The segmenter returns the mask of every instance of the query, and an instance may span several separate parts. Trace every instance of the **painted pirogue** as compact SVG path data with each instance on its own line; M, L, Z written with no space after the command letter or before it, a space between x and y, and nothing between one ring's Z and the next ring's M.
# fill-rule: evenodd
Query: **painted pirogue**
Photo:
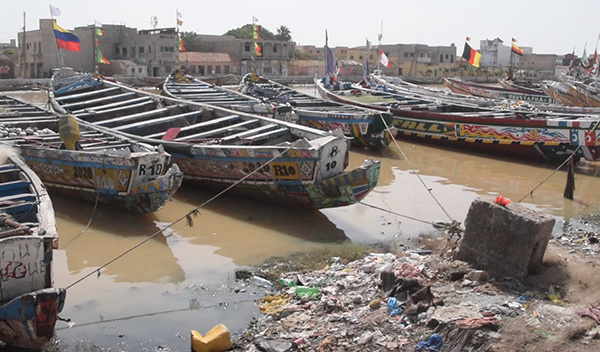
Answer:
M145 143L161 146L173 156L173 160L184 172L184 179L199 186L229 192L295 207L314 209L343 206L355 203L363 198L376 186L379 175L380 162L369 160L354 169L345 172L351 140L338 133L318 130L296 124L216 106L151 94L93 75L66 70L60 70L53 76L51 98L52 107L60 112L73 114L77 119L90 122L99 128L110 130Z
M61 116L8 96L0 96L0 142L18 148L23 159L37 174L48 189L54 192L76 197L137 213L145 213L157 211L174 195L181 185L183 176L177 165L170 166L171 156L162 149L112 133L98 129L89 124L76 122L72 116Z
M410 138L433 143L461 147L477 152L495 153L513 157L555 162L561 162L575 152L575 157L593 161L600 159L600 131L598 127L600 115L588 113L564 113L540 111L536 109L532 111L484 108L472 103L468 104L457 102L455 97L451 99L428 98L388 88L384 91L364 88L354 84L341 84L337 87L329 86L317 79L316 84L320 95L328 99L348 104L391 112L394 116L393 125L397 132L396 137Z

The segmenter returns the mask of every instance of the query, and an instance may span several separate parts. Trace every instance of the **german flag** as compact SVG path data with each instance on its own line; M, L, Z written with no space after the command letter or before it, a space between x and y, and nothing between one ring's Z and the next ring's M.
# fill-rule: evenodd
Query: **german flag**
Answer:
M511 51L516 54L520 56L524 55L523 54L523 50L516 45L516 41L517 42L515 38L512 38Z
M462 56L465 60L467 60L469 64L475 67L479 67L479 63L481 58L481 54L474 49L470 47L468 43L465 43L464 50Z

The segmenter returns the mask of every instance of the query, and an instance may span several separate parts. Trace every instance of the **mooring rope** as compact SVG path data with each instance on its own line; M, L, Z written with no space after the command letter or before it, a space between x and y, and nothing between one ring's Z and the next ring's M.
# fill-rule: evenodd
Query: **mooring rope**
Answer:
M82 277L71 284L65 287L66 290L81 282L95 273L96 273L98 278L100 275L100 270L106 267L131 252L156 236L162 233L166 230L185 219L187 220L188 227L193 225L193 221L192 217L196 217L199 213L199 209L203 207L219 197L237 185L256 173L293 148L300 140L298 140L260 166L209 199L198 206L194 208L184 215L155 232L149 236L113 258Z
M447 211L445 209L432 192L432 188L427 187L427 186L409 159L400 147L395 137L394 136L393 140L396 147L408 164L411 169L423 186L434 200L450 221L454 221ZM381 118L388 132L393 136L392 132L390 128L383 117Z
M533 192L539 188L540 187L566 164L572 159L573 159L577 152L582 148L582 144L579 144L575 150L570 154L568 158L556 168L546 177L540 182L535 186L515 203L519 203L529 196L533 199ZM596 130L600 124L600 120L597 120L595 126L591 129L592 132Z

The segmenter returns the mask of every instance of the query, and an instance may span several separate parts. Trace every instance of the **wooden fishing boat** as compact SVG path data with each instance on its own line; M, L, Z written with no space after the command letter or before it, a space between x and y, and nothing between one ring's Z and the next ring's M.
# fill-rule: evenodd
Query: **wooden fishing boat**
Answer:
M462 107L445 102L440 104L405 104L393 102L373 102L375 95L357 94L356 87L351 86L347 89L341 86L336 90L326 86L321 80L316 80L317 88L322 96L338 102L376 109L388 110L394 114L394 126L398 132L397 137L404 137L442 144L467 148L474 151L502 154L514 157L560 162L573 153L579 158L594 160L600 160L600 135L598 127L600 116L591 114L562 114L534 111L501 111L476 109L459 111Z
M272 104L253 97L224 87L216 86L177 71L167 77L162 86L163 94L170 97L229 108L238 111L265 116L288 121L292 119L292 110L290 106Z
M241 83L242 92L278 104L287 104L292 106L298 123L323 130L332 130L339 129L347 136L353 138L352 142L355 147L366 148L377 150L387 147L392 140L393 131L391 131L392 114L386 112L362 108L334 102L303 93L274 81L251 73L244 76Z
M571 85L563 82L555 81L542 81L540 85L545 94L549 96L562 104L569 106L587 106L587 101L585 95L581 93Z
M352 138L352 145L376 150L384 148L391 142L392 138L386 127L386 122L391 125L391 114L363 109L331 102L304 94L265 78L249 74L242 79L242 88L240 92L221 87L216 87L189 76L178 79L172 74L164 85L164 92L169 96L225 107L239 111L259 114L323 130L330 130L339 129L347 136Z
M52 79L51 103L57 111L71 113L79 119L90 122L102 129L109 129L140 141L162 146L170 154L184 173L184 178L203 187L226 191L291 206L315 209L348 205L360 201L375 187L379 176L380 161L368 160L355 169L344 171L348 163L350 140L339 133L323 131L266 117L186 100L154 95L114 82L68 70L59 72Z
M443 83L447 88L456 93L491 98L517 100L532 103L556 103L558 102L542 92L532 89L521 88L517 89L509 89L495 86L479 84L473 82L469 82L456 78L444 78Z
M77 123L72 117L56 115L33 106L28 107L29 111L23 115L23 111L27 109L27 104L16 99L4 96L1 100L12 103L3 105L4 113L0 114L0 140L20 149L21 155L27 164L38 174L46 187L52 191L104 204L136 213L145 213L157 211L174 195L181 185L183 176L177 165L171 165L170 155L161 148L138 142L82 122ZM14 114L10 114L11 105L20 107Z
M0 245L2 252L0 263L2 270L2 280L0 284L0 340L9 347L33 350L39 350L51 340L55 333L55 324L65 302L66 289L53 287L52 268L53 250L58 248L58 235L52 203L42 182L17 155L16 151L9 147L0 143Z
M600 108L587 106L583 107L569 106L557 103L531 103L523 101L515 100L482 97L455 93L448 90L444 90L410 83L405 81L398 77L394 77L376 74L371 74L370 78L377 85L376 88L386 92L403 95L408 95L431 102L460 106L451 108L452 111L466 111L465 108L470 107L472 111L517 111L526 113L529 112L549 112L561 114L577 115L592 114L600 115Z

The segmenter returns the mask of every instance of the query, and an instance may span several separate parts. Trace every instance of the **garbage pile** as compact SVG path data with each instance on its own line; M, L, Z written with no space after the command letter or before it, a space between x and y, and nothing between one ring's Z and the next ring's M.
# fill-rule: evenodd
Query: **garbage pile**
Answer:
M323 269L304 273L287 273L273 282L257 275L251 281L265 289L265 296L256 302L261 314L233 342L232 351L393 351L397 350L436 351L486 351L506 350L506 340L514 339L510 332L529 333L540 339L555 339L566 326L581 324L586 319L600 317L600 309L593 307L570 307L565 301L563 288L557 285L542 287L527 287L515 278L492 278L486 271L474 269L465 262L453 260L451 250L440 253L424 250L399 253L371 253L358 260L350 262L338 257L331 258L329 265ZM600 329L594 328L580 333L582 340L591 341L600 337ZM505 327L512 323L512 328Z

